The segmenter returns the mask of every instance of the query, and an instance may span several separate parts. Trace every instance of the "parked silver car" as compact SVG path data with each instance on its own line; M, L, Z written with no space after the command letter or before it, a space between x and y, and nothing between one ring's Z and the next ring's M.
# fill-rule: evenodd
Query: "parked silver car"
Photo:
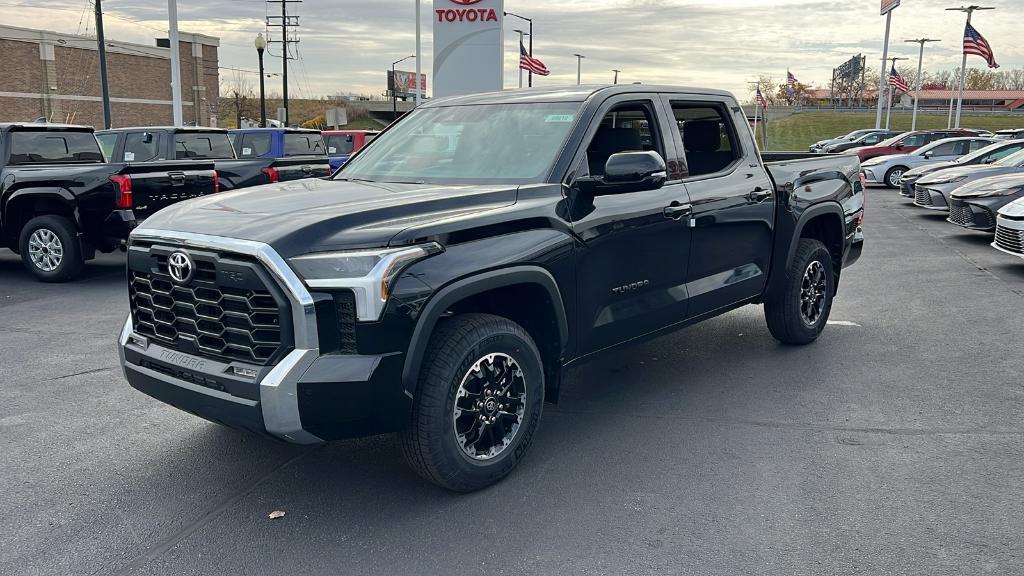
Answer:
M867 134L880 131L879 129L859 129L851 132L845 135L829 139L821 140L813 144L809 148L809 152L817 152L824 151L831 145L855 140Z
M1000 141L959 158L954 161L945 161L926 164L906 171L901 178L900 195L910 198L915 198L914 186L917 180L929 174L952 167L961 166L989 164L1024 149L1024 140L1012 140L1010 141Z
M1019 173L1024 171L1024 150L1003 158L991 164L956 167L945 169L920 179L915 183L915 205L934 210L949 211L948 199L951 192L967 183L984 178L1006 174Z
M897 154L880 156L866 160L861 164L862 172L867 183L882 184L892 188L898 188L903 174L910 169L930 163L954 160L959 157L994 143L994 139L975 137L958 137L938 140L906 154Z

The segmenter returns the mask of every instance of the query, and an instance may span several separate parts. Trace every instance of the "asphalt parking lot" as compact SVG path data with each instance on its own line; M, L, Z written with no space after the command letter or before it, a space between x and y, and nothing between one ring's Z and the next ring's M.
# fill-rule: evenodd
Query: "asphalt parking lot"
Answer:
M0 255L0 449L0 574L174 574L795 574L1011 574L1024 572L1024 354L1024 262L991 249L986 236L961 230L882 189L868 191L865 257L845 273L830 325L818 343L804 348L783 347L770 337L758 307L744 308L676 334L617 352L577 371L557 407L548 406L529 455L506 481L479 493L457 496L428 485L406 469L391 436L307 448L284 445L219 427L161 404L129 388L119 373L114 340L127 309L121 255L107 255L87 267L84 279L67 285L38 285L10 252ZM267 519L273 509L288 513L279 520Z

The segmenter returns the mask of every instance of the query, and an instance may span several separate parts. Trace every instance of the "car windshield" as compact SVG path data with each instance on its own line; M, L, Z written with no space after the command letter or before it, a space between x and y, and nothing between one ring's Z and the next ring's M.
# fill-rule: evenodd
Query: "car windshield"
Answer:
M956 160L957 163L966 164L974 164L991 156L993 158L988 158L989 162L993 162L1007 156L1011 155L1015 151L1013 147L1004 142L994 143L979 149Z
M896 143L901 140L904 134L898 134L876 144L876 146L882 147L885 146L890 146Z
M1024 149L1015 153L995 161L994 164L1002 166L1013 167L1018 167L1024 164Z
M376 181L446 184L451 183L533 183L543 181L563 144L578 114L580 102L559 102L553 103L500 104L428 107L413 111L388 130L377 137L373 145L356 156L336 174L335 178Z

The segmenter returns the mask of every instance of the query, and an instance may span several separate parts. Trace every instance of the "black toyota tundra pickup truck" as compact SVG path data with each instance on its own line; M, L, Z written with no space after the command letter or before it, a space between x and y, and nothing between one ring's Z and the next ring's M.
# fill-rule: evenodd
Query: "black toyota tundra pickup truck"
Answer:
M97 137L107 157L117 161L134 162L151 162L172 159L214 162L218 175L220 190L226 191L264 184L316 177L325 177L330 175L329 161L326 155L295 155L276 158L253 157L237 158L227 130L207 127L137 127L97 131Z
M94 257L96 251L109 252L123 246L132 228L149 215L175 202L215 192L217 188L217 176L212 163L166 162L147 164L106 162L91 127L34 123L0 124L0 237L4 246L19 254L26 268L42 281L56 282L69 280L76 276L86 261Z
M728 92L634 85L502 92L434 100L403 116L329 179L300 181L190 201L164 210L133 232L129 248L130 313L119 338L124 375L134 388L205 419L303 444L397 430L406 460L422 477L454 491L478 490L507 474L526 453L546 401L556 402L566 369L617 346L665 333L748 304L763 304L769 330L780 342L810 344L824 329L843 269L861 256L864 198L857 157L793 153L767 159L758 154L742 109Z

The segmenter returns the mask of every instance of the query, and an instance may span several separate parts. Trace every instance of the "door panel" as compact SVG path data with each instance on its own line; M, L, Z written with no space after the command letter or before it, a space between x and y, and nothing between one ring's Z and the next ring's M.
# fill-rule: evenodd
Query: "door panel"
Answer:
M765 285L771 254L775 198L773 185L759 161L741 110L730 110L727 101L710 99L705 102L673 100L670 96L667 100L680 127L677 136L685 154L688 176L684 181L693 210L689 261L687 268L688 316L695 317L761 294Z
M580 352L586 354L623 342L685 319L687 299L685 280L690 232L685 215L687 200L685 188L677 179L659 189L611 195L590 196L571 186L568 196L569 216L579 243L577 252L578 304L577 320ZM639 148L658 151L669 165L677 165L675 147L665 140L668 122L659 115L654 101L631 95L629 99L611 99L597 116L606 134L599 135L600 126L591 126L589 136L583 140L589 143L576 160L579 175L600 170L609 152L627 150L595 144L610 134L626 134L625 129L640 129ZM644 122L633 121L639 106L651 120ZM631 149L638 145L634 135L632 139Z

